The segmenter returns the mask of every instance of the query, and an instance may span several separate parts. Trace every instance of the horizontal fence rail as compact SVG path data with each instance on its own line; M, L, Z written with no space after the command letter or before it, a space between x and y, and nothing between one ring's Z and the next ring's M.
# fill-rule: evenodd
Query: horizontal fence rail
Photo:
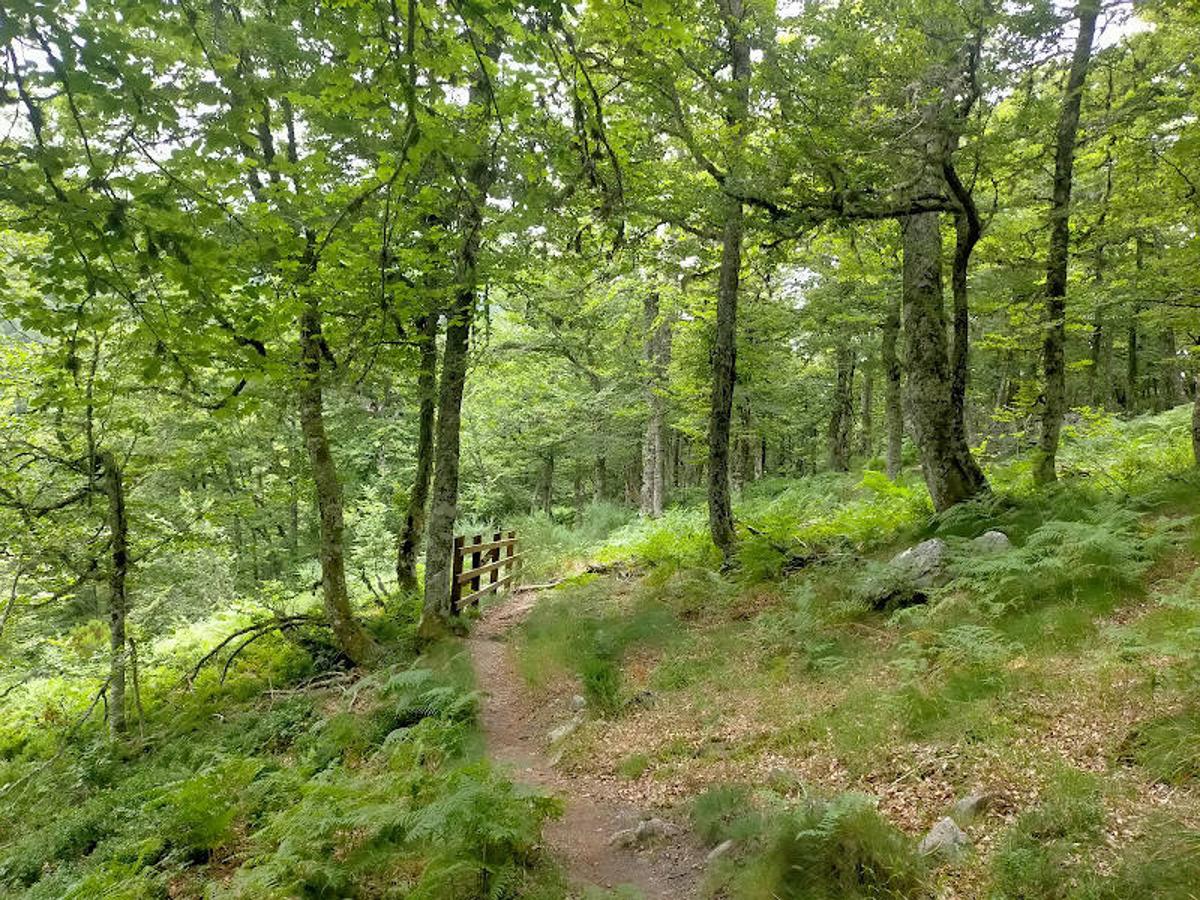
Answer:
M480 598L510 583L515 577L522 560L521 554L517 552L518 539L515 530L504 533L496 531L488 541L483 534L474 535L469 541L465 536L456 536L454 541L451 598L451 608L456 614L468 605L478 606ZM464 586L468 591L464 596Z

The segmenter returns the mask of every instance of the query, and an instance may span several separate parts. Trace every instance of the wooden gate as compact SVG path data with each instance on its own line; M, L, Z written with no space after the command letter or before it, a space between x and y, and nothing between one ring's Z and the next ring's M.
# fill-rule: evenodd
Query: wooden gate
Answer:
M452 587L451 592L451 610L456 614L469 605L477 606L481 597L498 589L507 584L514 578L521 561L521 556L517 551L518 536L514 530L506 533L495 532L490 541L485 541L482 534L474 535L468 543L466 536L457 536L454 541ZM488 579L486 585L482 582L485 575ZM469 589L464 595L464 586ZM470 566L466 565L469 556Z

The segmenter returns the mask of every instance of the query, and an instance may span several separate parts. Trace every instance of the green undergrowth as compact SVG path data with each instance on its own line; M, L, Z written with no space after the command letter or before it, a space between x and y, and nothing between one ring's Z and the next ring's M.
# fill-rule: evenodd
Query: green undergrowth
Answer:
M796 900L852 900L858 898L897 900L930 896L926 886L926 865L912 841L890 824L878 812L872 799L861 794L848 793L826 798L811 794L792 801L768 789L753 791L745 785L719 785L696 797L692 805L692 824L698 836L712 847L731 841L733 846L709 872L707 888L710 895L749 900L792 898Z
M1005 828L993 822L990 850L960 863L985 897L1015 898L1191 897L1200 878L1193 824L1199 798L1200 580L1200 477L1192 462L1187 408L1125 423L1087 416L1065 436L1060 483L1035 490L1025 460L991 465L992 494L934 517L914 473L894 485L873 471L750 485L736 506L740 542L735 564L723 567L707 537L702 506L675 507L657 521L635 520L615 531L596 556L637 569L640 578L575 578L542 601L518 640L519 657L529 680L544 684L567 673L580 679L596 716L678 716L669 739L654 736L622 757L615 774L630 780L689 779L763 755L826 758L863 790L925 778L927 754L955 760L957 790L1010 778L1033 794ZM721 788L694 801L693 827L711 846L729 838L742 849L719 866L718 889L744 897L920 896L954 881L954 870L923 865L867 800L836 797L803 805L761 789ZM947 544L946 576L935 584L912 584L888 562L898 550L935 535ZM1082 771L1056 718L1061 712L1089 740L1103 734L1102 771ZM1141 802L1154 781L1184 792L1162 809ZM987 552L973 540L989 530L1003 531L1011 545ZM751 718L758 726L732 738L717 737L722 722ZM597 731L573 739L573 758L584 759ZM1126 824L1116 845L1109 834L1118 807ZM1146 709L1131 726L1122 709Z
M610 602L611 586L608 581L591 576L576 578L570 589L554 592L534 609L523 625L519 661L521 672L529 683L536 687L544 686L565 673L577 677L590 709L601 716L617 715L631 700L622 676L622 663L630 647L658 648L668 644L679 631L678 619L666 608L648 598L640 598L629 607L613 608Z
M6 727L0 754L0 895L17 898L225 898L372 897L452 898L562 896L557 875L537 855L542 823L558 812L556 801L514 786L483 759L475 721L477 700L469 665L460 647L449 642L418 658L411 655L403 628L387 649L391 661L366 674L314 669L313 653L293 641L272 635L248 648L221 682L219 666L204 670L190 691L178 684L180 673L166 647L146 673L145 714L128 740L114 744L94 721L85 723L62 752L63 726ZM51 686L42 686L41 700L53 697Z

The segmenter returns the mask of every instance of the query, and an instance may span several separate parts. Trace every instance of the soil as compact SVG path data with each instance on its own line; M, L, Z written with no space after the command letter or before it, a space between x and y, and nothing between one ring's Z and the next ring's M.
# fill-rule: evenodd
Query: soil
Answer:
M545 849L562 864L577 889L631 887L650 900L684 900L698 896L704 856L703 852L683 830L640 850L613 845L612 834L653 816L663 818L663 814L644 811L612 795L612 786L593 778L561 772L556 768L547 733L564 720L565 702L552 703L531 694L511 658L506 636L537 603L536 591L516 591L486 609L468 641L477 681L484 693L481 722L490 758L510 771L515 781L547 791L561 799L566 807L561 818L549 824L544 832ZM560 700L571 695L571 686L563 684Z

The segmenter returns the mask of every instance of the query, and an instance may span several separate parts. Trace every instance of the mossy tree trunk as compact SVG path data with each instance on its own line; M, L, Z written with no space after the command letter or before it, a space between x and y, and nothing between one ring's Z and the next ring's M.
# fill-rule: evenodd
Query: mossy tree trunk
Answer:
M938 212L925 212L903 219L903 324L906 340L908 411L920 453L923 471L934 507L941 511L987 490L987 482L967 446L961 429L955 426L955 412L944 308L942 265L942 239Z
M658 292L647 292L643 305L644 347L644 385L648 414L642 449L643 462L642 471L641 512L645 517L661 517L665 504L667 469L667 448L665 423L667 382L671 342L671 325L661 314Z
M322 374L322 313L316 291L306 285L300 325L300 342L299 417L315 489L319 528L318 540L324 610L339 649L356 664L366 663L375 655L376 646L352 613L345 574L344 522L342 489L324 422Z
M489 142L480 142L466 174L459 218L461 241L455 262L455 292L447 315L436 418L433 483L427 542L423 610L418 633L423 640L435 639L448 631L454 612L451 607L452 560L459 491L462 403L466 378L471 328L475 314L479 255L486 202L495 176L495 164ZM470 101L485 122L490 118L492 81L481 68L470 86ZM490 44L480 66L498 59L500 47Z
M889 479L896 481L902 468L902 450L904 427L904 419L902 393L902 372L897 347L901 318L900 294L892 297L883 325L881 351L885 380L885 414L887 435L886 468Z
M851 449L850 442L853 423L853 386L856 360L854 348L847 343L837 347L835 354L836 371L831 415L827 430L827 446L829 467L834 471L845 472L849 470Z
M127 728L126 711L126 623L128 611L127 576L129 567L128 534L123 473L113 452L103 451L97 454L97 462L100 469L99 487L107 502L107 528L110 540L109 598L110 646L110 671L107 692L109 730L115 736L123 735Z
M1065 317L1069 255L1069 223L1074 161L1084 85L1090 62L1100 0L1080 0L1076 12L1079 22L1079 29L1059 116L1056 138L1055 167L1050 215L1050 234L1045 287L1047 324L1043 350L1044 389L1041 427L1033 472L1035 483L1046 484L1056 480L1056 458L1063 417L1066 407Z
M1195 386L1194 395L1191 428L1192 445L1195 464L1200 467L1200 372L1195 377L1194 388Z
M861 400L860 425L860 451L864 457L868 459L873 455L875 446L874 427L874 388L876 372L876 367L872 360L863 366L863 382ZM764 454L765 459L765 443Z
M1160 362L1160 387L1159 396L1162 409L1170 409L1182 403L1185 397L1183 377L1179 363L1174 330L1168 326L1162 330L1161 338L1162 358Z
M434 437L437 397L437 347L438 315L430 311L417 322L417 337L419 344L418 392L420 400L415 472L404 523L398 544L397 559L397 579L401 589L411 590L416 588L415 568L419 545L423 537L433 466Z
M749 116L751 49L746 29L747 15L744 0L716 0L727 37L730 80L723 118L730 131L729 170L722 187L725 192L722 203L722 250L718 278L716 322L712 361L712 386L708 434L708 500L710 533L714 543L727 561L732 557L736 542L729 484L730 431L736 371L736 328L744 227L744 205L736 195L741 175L741 158Z

